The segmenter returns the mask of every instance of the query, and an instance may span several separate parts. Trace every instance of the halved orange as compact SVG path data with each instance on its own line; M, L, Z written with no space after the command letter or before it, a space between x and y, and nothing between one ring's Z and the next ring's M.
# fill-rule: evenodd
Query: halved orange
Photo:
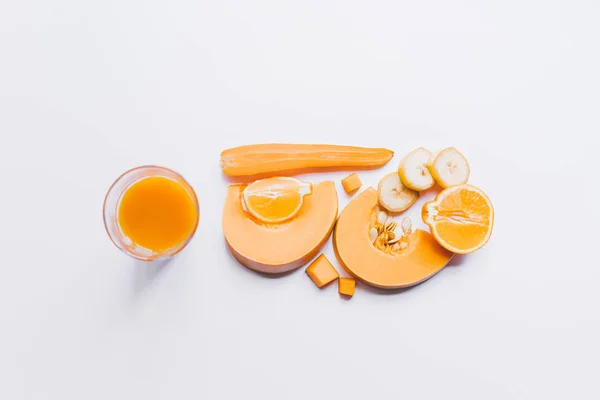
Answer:
M429 226L434 237L443 247L452 252L459 254L468 254L480 249L487 243L492 234L494 219L494 210L490 198L480 189L467 183L447 188L438 194L435 200L425 203L422 209L422 219Z
M290 177L275 177L258 180L252 183L245 188L241 193L242 199L242 205L245 211L253 217L265 223L279 223L284 222L294 217L300 210L302 206L304 196L312 192L312 185Z

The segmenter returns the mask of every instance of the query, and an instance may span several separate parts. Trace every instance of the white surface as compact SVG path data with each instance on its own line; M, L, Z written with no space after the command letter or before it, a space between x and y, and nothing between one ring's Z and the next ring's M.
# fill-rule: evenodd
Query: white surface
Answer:
M600 3L594 0L422 1L142 1L20 0L0 4L0 119L2 183L0 240L3 256L0 289L0 399L375 399L380 398L429 399L597 399L600 316L598 244L600 223L598 175L600 59L598 50ZM489 245L416 288L387 296L360 285L351 301L340 300L334 287L318 290L302 270L280 279L263 278L239 266L226 251L219 223L227 183L219 172L219 151L238 144L268 142L324 142L391 147L398 155L385 169L360 174L368 185L396 167L401 156L416 147L457 146L471 161L473 182L490 194L496 209L496 227ZM124 170L150 162L178 170L196 187L201 203L201 223L191 246L164 269L137 263L120 253L107 238L101 219L102 199L109 185ZM342 206L348 203L336 173L303 179L336 179ZM329 244L325 255L335 260Z

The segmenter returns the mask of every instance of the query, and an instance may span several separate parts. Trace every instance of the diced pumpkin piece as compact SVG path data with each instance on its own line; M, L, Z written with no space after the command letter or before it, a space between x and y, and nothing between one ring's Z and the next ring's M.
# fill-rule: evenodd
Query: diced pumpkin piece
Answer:
M342 180L342 184L347 194L351 194L357 190L362 186L362 183L359 177L356 173L353 173Z
M352 297L354 295L355 287L355 280L352 278L339 278L338 281L338 292L341 294Z
M333 281L339 277L339 273L333 266L323 253L306 269L306 272L316 285L316 286L320 288L324 286Z

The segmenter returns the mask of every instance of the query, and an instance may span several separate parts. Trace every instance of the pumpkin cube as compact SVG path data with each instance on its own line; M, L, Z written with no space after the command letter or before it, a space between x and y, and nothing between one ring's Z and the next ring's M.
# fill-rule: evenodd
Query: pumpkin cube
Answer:
M341 294L352 297L354 293L355 287L355 280L352 278L339 278L338 283L338 292Z
M356 173L353 173L342 180L342 184L347 194L351 194L358 190L362 185L362 183L359 177Z
M339 274L324 254L321 254L308 268L307 266L306 272L316 285L316 286L320 288L324 286L338 278Z

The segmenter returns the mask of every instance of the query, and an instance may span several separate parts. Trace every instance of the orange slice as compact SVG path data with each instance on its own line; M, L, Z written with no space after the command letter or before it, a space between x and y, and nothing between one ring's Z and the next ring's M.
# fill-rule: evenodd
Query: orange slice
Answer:
M439 193L434 201L426 202L422 209L422 219L431 229L433 235L440 245L452 252L459 254L468 254L480 249L487 243L492 234L494 219L494 212L492 204L488 196L477 187L467 184L464 184L448 188Z
M245 211L253 217L265 223L277 223L284 222L294 217L301 209L303 202L304 196L312 192L312 185L291 177L274 177L256 181L246 187L241 194L242 198L242 205Z

